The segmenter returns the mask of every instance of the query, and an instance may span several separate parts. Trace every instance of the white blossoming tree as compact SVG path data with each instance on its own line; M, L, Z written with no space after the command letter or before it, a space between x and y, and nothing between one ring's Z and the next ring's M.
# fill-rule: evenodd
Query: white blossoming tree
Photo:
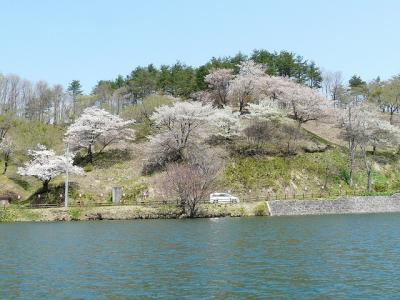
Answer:
M151 140L153 142L165 144L167 140L166 146L174 149L180 151L185 148L192 138L204 134L203 127L208 121L214 110L211 105L203 105L198 102L178 102L171 106L164 106L157 108L151 117L152 120L159 131Z
M269 119L273 117L281 117L286 116L286 112L278 107L278 103L276 101L268 100L263 100L258 103L250 103L248 106L249 115L247 115L251 118L260 119Z
M324 111L327 105L327 100L316 90L306 86L293 82L288 82L288 83L278 97L285 105L289 111L291 117L299 123L299 127L303 124L309 121L313 120L317 120L324 116Z
M240 112L234 112L231 107L226 106L222 109L214 109L213 113L209 117L209 123L207 123L207 131L209 135L222 136L220 137L229 138L239 135L241 128L242 124L240 118Z
M268 77L265 73L265 69L263 65L258 64L251 60L242 62L239 66L239 74L234 77L230 82L228 90L228 96L231 100L231 102L238 105L240 114L244 114L245 108L249 103L258 101L266 97L265 92L266 85L266 81Z
M32 158L27 162L23 166L18 168L17 173L22 176L31 176L36 178L42 181L43 187L43 191L48 191L49 182L55 177L65 172L68 167L69 173L79 175L83 174L82 168L73 165L73 158L71 155L67 157L63 155L58 155L52 150L48 149L42 145L38 145L38 149L34 150L28 150L28 155Z
M84 110L82 114L67 130L65 137L66 142L68 142L70 147L74 150L86 149L87 153L87 160L90 164L93 159L93 148L97 143L100 147L99 153L106 147L111 144L123 140L130 140L134 139L134 130L129 127L136 122L133 120L127 121L102 109L95 107L89 107Z
M153 164L163 166L168 162L181 160L185 158L185 152L189 146L197 142L202 142L208 137L215 135L220 135L226 137L236 134L239 120L239 114L232 112L231 108L219 109L214 108L209 104L204 105L198 102L177 102L172 106L163 106L156 109L151 118L157 129L157 133L150 137L147 149L149 160Z
M209 74L205 76L205 81L208 85L210 91L208 95L210 100L212 100L214 105L219 108L222 108L228 104L228 89L230 80L234 77L232 69L227 69L224 68L220 69L215 69L211 70Z

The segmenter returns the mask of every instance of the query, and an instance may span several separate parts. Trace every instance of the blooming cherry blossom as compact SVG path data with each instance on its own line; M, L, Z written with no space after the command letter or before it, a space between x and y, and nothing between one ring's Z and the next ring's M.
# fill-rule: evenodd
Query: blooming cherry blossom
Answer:
M71 155L67 157L63 155L58 155L52 150L47 149L44 145L38 145L38 149L34 150L28 150L28 154L32 159L25 163L23 167L18 167L17 173L22 176L32 176L37 178L42 181L43 185L43 190L46 191L48 190L48 185L51 179L65 172L68 167L69 173L74 174L81 175L83 172L82 168L73 165L73 156Z
M77 150L84 148L87 149L88 161L92 163L93 153L93 148L96 143L100 145L102 150L107 146L113 143L123 140L132 140L134 137L134 129L129 128L135 121L133 120L127 121L102 109L95 107L89 107L84 110L82 114L67 130L65 135L65 139L69 144L72 149Z
M232 69L227 69L221 68L223 69L213 69L209 74L205 76L205 81L208 85L210 91L208 95L206 94L213 102L216 107L221 108L227 105L228 101L228 89L230 80L234 77Z

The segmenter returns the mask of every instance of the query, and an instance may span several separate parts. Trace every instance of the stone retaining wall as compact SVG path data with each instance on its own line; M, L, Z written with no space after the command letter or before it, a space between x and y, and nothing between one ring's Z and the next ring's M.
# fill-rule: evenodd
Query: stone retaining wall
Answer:
M400 212L400 195L397 194L392 196L376 196L360 197L342 198L334 200L287 200L267 201L269 212L271 216L311 215L334 214L374 213L395 212Z

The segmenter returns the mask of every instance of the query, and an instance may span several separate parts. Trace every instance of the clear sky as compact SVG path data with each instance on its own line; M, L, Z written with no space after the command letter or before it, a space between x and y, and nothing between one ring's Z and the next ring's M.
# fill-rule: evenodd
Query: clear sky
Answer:
M347 78L356 73L367 80L380 76L385 79L400 72L400 1L337 0L267 1L202 0L197 1L157 0L96 0L0 0L0 72L5 74L14 73L24 78L35 81L42 79L52 83L60 83L65 85L73 79L79 79L88 93L99 79L113 79L119 74L126 75L138 65L157 64L172 64L178 60L197 67L213 56L235 55L239 50L247 54L253 50L262 48L272 51L289 50L315 61L319 66L332 71L340 70Z

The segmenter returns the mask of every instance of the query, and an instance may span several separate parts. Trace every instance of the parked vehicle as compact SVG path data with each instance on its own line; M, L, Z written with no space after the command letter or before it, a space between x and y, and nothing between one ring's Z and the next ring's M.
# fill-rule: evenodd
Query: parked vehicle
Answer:
M240 203L239 198L227 193L211 193L210 196L210 203Z

